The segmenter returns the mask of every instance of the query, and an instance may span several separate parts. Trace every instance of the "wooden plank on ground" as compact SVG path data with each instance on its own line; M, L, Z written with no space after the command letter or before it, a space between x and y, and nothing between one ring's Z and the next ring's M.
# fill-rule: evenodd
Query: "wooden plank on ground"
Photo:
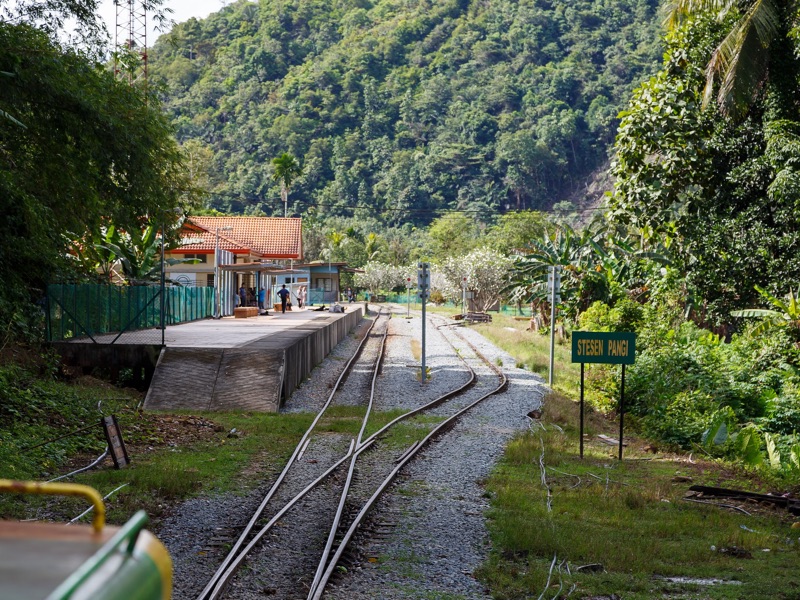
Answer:
M619 440L602 434L599 434L597 437L604 443L610 445L615 446L619 446ZM627 443L623 443L623 447L627 447Z
M740 490L712 487L710 486L693 485L688 490L701 493L705 496L755 500L761 502L765 502L782 507L796 506L800 509L800 500L783 496L778 496L751 492Z

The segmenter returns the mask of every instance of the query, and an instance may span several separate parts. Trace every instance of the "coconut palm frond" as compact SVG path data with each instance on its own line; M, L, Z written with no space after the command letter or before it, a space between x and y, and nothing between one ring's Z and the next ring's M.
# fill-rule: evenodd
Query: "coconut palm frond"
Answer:
M768 73L769 54L768 49L779 32L779 17L771 0L757 0L736 24L714 52L715 57L721 58L714 66L720 77L720 86L717 98L718 105L725 114L736 115L744 111L750 104L758 91L766 80ZM713 76L712 63L708 63L707 78Z
M716 13L723 16L729 12L736 4L736 0L672 0L665 5L666 18L664 23L668 28L673 29L679 26L688 18L692 15L700 13Z
M739 0L672 0L667 7L668 13L667 26L674 29L691 16L702 14L713 15L720 21L726 18L733 10L737 10L737 19L726 36L713 52L706 69L706 84L703 91L702 107L706 108L711 103L717 82L719 86L716 99L720 111L729 116L738 116L746 110L768 77L769 48L780 32L781 17L778 0L750 0L743 2Z

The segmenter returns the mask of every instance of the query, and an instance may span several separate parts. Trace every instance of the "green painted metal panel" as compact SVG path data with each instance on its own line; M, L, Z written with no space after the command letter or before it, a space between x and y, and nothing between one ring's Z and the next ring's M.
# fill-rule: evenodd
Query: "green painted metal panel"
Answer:
M48 341L59 341L86 336L93 337L101 334L157 328L161 321L160 286L124 286L89 284L54 284L48 286L48 302L42 306L47 310ZM171 325L211 317L213 312L214 289L209 287L166 287L164 304L166 325Z

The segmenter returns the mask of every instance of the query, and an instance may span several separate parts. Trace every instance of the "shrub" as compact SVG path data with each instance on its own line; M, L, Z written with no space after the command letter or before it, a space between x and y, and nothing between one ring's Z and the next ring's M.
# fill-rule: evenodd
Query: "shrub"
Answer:
M800 431L800 389L793 385L789 385L784 388L782 395L777 396L773 393L771 398L766 402L767 406L767 415L758 421L764 430L769 432L787 435L795 434Z
M644 317L644 310L643 306L627 298L623 298L616 303L613 308L599 301L594 303L581 315L579 320L581 329L588 331L609 331L613 332L628 331L636 332L641 327Z
M694 390L681 392L676 395L672 401L661 410L657 410L648 414L642 421L643 427L647 434L665 442L685 448L689 447L693 443L700 442L704 431L708 428L709 423L716 411L717 404L709 393Z

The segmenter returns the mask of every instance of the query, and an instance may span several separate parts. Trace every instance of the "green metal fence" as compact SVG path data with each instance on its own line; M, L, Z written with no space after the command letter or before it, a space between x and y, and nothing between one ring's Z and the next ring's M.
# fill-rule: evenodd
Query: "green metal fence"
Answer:
M62 341L77 338L86 338L98 343L114 343L120 341L123 334L128 334L125 343L162 343L162 303L160 286L123 286L88 284L54 284L48 286L47 319L47 336L49 341ZM171 325L213 316L214 288L198 288L168 287L165 291L163 324ZM136 338L133 332L140 332Z
M173 325L211 317L214 309L214 287L167 287L166 292L166 325Z
M499 311L489 311L492 312L500 312L501 314L513 316L531 316L531 310L529 306L518 307L514 305L502 304ZM401 304L406 305L408 296L404 293L398 294L390 293L385 295L386 302ZM410 303L412 307L416 304L419 309L419 299L413 290L410 296ZM445 302L442 306L456 310L461 310L461 304L455 304L451 302Z

